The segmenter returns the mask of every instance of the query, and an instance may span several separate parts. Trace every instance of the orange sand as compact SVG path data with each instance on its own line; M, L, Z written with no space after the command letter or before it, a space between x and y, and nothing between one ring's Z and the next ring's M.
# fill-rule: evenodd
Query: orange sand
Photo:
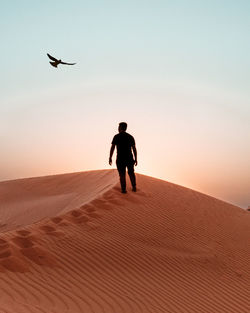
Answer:
M128 187L128 194L120 194L118 177L114 169L14 180L0 183L0 313L21 313L25 312L44 313L161 313L250 313L250 213L240 208L192 190L168 182L137 174L138 192L133 194Z

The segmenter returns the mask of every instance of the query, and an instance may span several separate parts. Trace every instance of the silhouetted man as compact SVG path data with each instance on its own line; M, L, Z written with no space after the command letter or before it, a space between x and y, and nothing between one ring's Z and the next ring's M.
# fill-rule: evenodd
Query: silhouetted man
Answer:
M131 135L126 132L127 127L127 123L121 121L118 128L119 133L115 135L112 141L111 145L109 161L109 164L112 165L112 156L116 145L117 148L117 156L116 163L120 178L121 190L122 193L126 193L126 167L128 170L128 174L130 178L132 186L132 191L136 192L136 180L134 172L134 165L137 166L137 151L135 145L135 140ZM132 153L133 150L133 155ZM134 158L133 156L134 153Z

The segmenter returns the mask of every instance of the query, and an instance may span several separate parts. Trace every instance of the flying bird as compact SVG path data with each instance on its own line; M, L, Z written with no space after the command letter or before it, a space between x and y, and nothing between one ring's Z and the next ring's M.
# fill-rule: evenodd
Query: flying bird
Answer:
M52 66L58 68L56 67L60 64L70 65L74 65L77 63L70 63L62 62L60 58L59 60L53 57L47 53L47 56L54 62L49 62Z

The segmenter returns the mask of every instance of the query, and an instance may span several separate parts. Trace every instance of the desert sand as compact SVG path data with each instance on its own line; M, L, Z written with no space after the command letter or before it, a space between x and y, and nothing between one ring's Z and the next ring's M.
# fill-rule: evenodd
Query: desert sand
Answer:
M190 189L155 178L137 174L138 192L133 194L128 187L128 194L120 194L118 174L115 169L83 172L6 181L0 183L0 313L19 313L23 312L46 313L161 313L250 313L250 213L238 207Z

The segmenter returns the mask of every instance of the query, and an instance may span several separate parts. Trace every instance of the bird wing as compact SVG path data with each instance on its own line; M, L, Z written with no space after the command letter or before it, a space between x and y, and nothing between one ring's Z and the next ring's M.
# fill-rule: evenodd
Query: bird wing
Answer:
M77 63L71 63L61 62L63 61L59 62L62 64L71 65L75 65Z
M47 53L47 56L53 61L58 62L58 60Z

